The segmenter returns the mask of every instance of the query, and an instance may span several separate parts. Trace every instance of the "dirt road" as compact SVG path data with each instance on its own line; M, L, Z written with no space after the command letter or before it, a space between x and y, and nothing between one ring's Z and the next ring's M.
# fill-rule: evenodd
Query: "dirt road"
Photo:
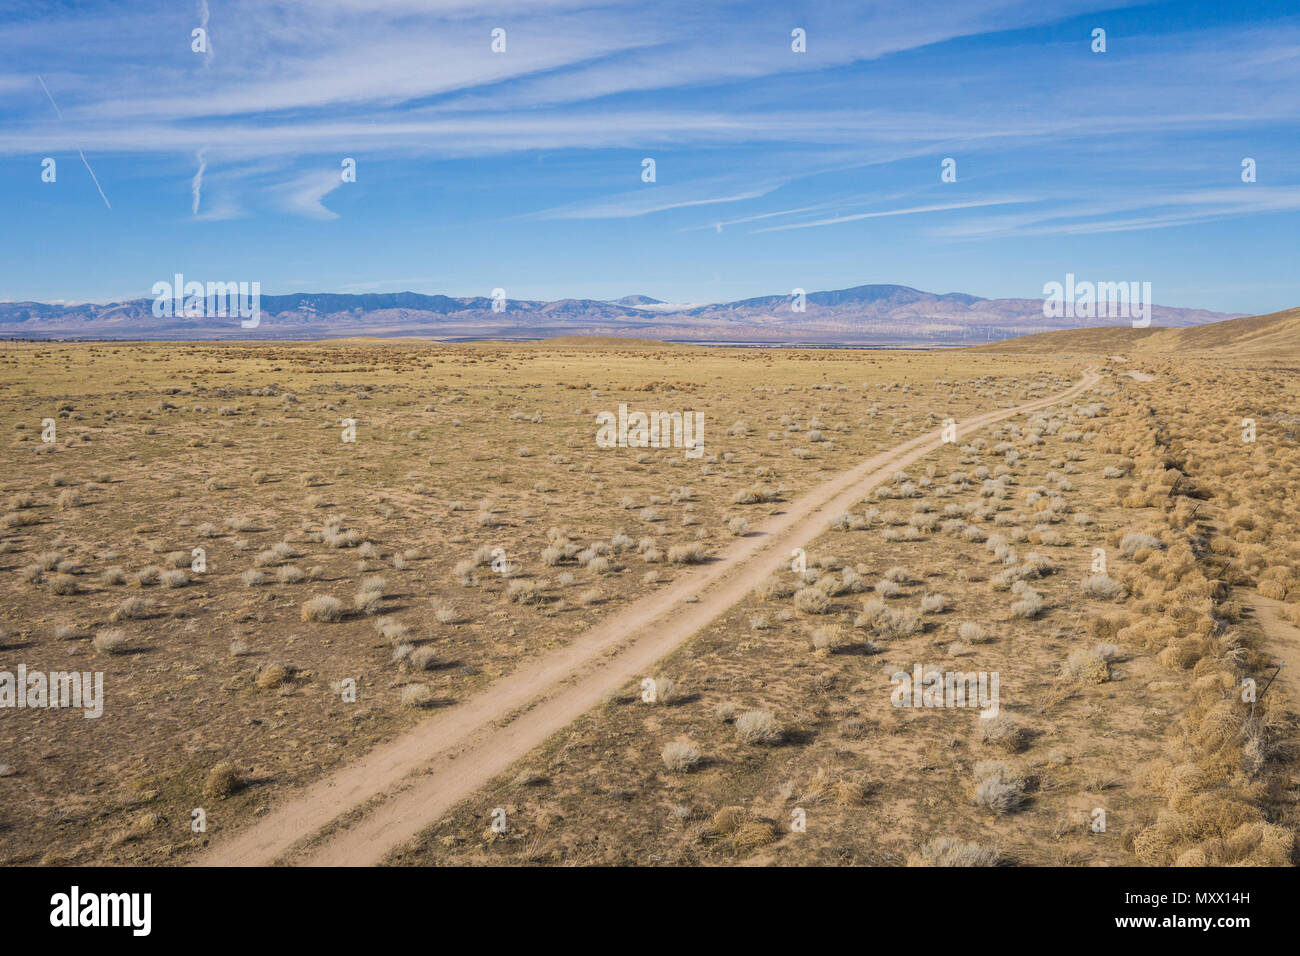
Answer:
M1264 596L1253 590L1238 589L1237 594L1245 598L1265 636L1265 648L1279 663L1286 662L1276 677L1276 682L1286 695L1293 707L1300 706L1300 630L1281 617L1277 610L1281 602ZM1264 682L1260 680L1262 690Z
M459 802L629 681L654 674L654 663L745 596L768 575L789 561L791 552L824 531L828 518L848 509L891 474L923 457L942 443L937 430L904 443L824 482L706 564L686 570L670 585L639 600L562 648L534 659L467 700L429 718L411 730L300 792L242 832L215 834L214 844L196 862L200 865L373 865L407 842ZM988 424L1074 398L1101 379L1094 368L1088 368L1079 382L1060 394L1012 408L999 409L958 423L958 440Z

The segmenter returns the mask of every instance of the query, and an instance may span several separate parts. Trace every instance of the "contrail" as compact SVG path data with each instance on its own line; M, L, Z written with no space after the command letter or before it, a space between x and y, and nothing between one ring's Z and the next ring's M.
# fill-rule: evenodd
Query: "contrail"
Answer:
M83 151L79 149L78 151L82 161L89 173L95 185L107 207L111 210L111 206L93 170L87 160Z
M111 210L111 204L107 198L94 172L85 156L83 151L79 149L79 155L106 206ZM64 121L62 115L47 86L44 81L42 76L38 74L37 78L46 94L60 121Z
M204 157L206 149L198 151L196 155L199 165L191 184L192 194L192 215L197 215L200 205L202 181L206 166L206 161Z
M210 12L207 0L200 0L199 5L200 27L207 33L210 17ZM210 36L205 38L207 44L204 56L204 68L209 67L214 53Z
M205 149L198 150L196 157L199 165L191 184L192 198L192 216L197 216L200 207L202 182L204 173L206 169ZM204 68L209 67L213 56L213 50L210 37L206 36L210 19L210 10L207 0L199 0L198 6L200 22L200 26L204 32L206 45L203 63Z
M63 119L62 114L45 84L42 76L38 74L37 77L41 85L53 107L58 117L62 122Z

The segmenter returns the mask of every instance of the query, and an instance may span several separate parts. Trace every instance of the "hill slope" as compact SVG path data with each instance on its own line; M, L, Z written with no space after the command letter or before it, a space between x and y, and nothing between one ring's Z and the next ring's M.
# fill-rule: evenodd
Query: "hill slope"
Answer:
M1300 307L1266 315L1237 318L1186 328L1149 328L1113 327L1063 330L1024 336L1013 340L979 346L976 350L1032 354L1073 353L1095 355L1115 354L1157 356L1178 353L1211 353L1227 357L1289 360L1300 358Z

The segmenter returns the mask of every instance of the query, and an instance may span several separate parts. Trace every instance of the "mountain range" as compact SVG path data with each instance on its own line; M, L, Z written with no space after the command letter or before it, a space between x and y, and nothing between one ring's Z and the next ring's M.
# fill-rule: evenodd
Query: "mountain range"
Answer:
M421 337L449 341L480 339L532 339L575 335L635 337L684 342L781 345L914 346L966 345L1070 328L1130 325L1127 319L1046 318L1042 299L989 299L961 293L934 294L899 285L875 284L806 294L804 311L795 311L789 293L712 304L672 304L644 295L628 295L616 300L568 299L549 301L506 299L504 311L494 311L492 298L418 294L410 292L353 294L305 293L260 296L260 324L254 329L241 328L239 317L155 317L152 297L102 304L0 303L0 337L42 339L191 340L254 339L305 340L342 337ZM1153 305L1150 324L1180 329L1244 315Z

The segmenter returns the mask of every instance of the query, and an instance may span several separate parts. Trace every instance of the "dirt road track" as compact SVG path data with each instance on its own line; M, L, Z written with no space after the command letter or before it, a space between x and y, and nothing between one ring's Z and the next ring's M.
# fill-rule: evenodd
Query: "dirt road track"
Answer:
M1286 662L1275 680L1287 696L1292 707L1300 707L1300 631L1277 613L1282 602L1264 596L1253 590L1239 590L1238 594L1242 595L1250 607L1265 636L1265 647L1276 659L1278 663Z
M426 719L411 730L301 791L242 832L214 834L214 844L195 862L212 866L265 865L278 862L302 865L373 865L407 842L465 798L630 680L654 674L654 663L737 602L826 527L828 517L848 509L893 472L914 462L942 444L937 430L904 443L824 482L706 564L684 571L672 584L639 600L557 650L530 661L472 697ZM1060 394L1015 407L995 410L958 423L959 440L975 430L1007 418L1072 399L1101 379L1094 368L1087 368L1079 382Z

